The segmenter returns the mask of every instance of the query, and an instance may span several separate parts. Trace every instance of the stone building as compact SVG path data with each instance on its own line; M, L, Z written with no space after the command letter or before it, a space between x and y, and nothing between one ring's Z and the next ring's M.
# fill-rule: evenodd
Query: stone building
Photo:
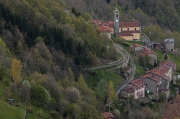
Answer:
M130 46L128 47L133 50L133 52L134 50L136 54L137 53L139 55L146 56L146 55L150 57L150 64L154 65L155 61L157 64L157 54L149 48L144 46L142 46L138 44L133 44Z
M156 93L163 92L165 92L163 91L168 92L170 83L173 79L174 75L174 73L176 70L176 65L175 63L168 60L167 60L163 62L162 62L159 67L153 69L146 72L146 74L141 78L144 79L146 82L146 91Z
M174 44L175 42L173 38L169 38L171 39L164 39L164 47L165 51L170 52L174 52Z
M135 100L136 99L144 98L145 94L145 81L143 79L139 78L140 79L136 79L132 81L129 83L128 83L127 87L126 87L121 91L121 95L125 98L127 98L131 96L133 96Z

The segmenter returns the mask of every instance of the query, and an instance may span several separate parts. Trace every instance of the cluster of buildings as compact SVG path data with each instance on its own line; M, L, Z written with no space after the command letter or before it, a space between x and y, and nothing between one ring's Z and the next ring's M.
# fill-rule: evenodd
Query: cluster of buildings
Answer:
M140 40L141 34L141 27L139 22L138 21L132 22L119 22L119 11L117 8L114 12L114 21L108 21L104 22L97 20L90 20L90 22L97 25L97 30L104 34L107 34L109 39L110 37L111 39L111 34L116 34L116 36L120 37L128 41L139 40Z
M122 90L121 91L120 95L126 98L130 96L134 96L135 99L137 99L145 97L145 92L150 93L148 92L157 93L164 92L168 98L169 94L169 85L173 77L176 70L176 65L175 63L168 60L161 63L160 66L149 71L147 71L145 75L138 79L136 79L127 84L127 86ZM104 22L99 20L90 20L90 22L96 25L98 31L108 36L108 38L111 38L111 35L114 34L119 37L124 39L127 41L140 41L141 35L141 26L139 22L138 21L130 22L120 22L119 19L119 11L117 8L114 12L114 21L108 21ZM162 50L163 51L171 53L174 52L174 44L175 42L173 38L169 38L171 39L164 39L163 46L161 43L157 42L150 42L152 41L145 42L145 46L143 46L136 44L131 45L129 48L139 55L148 56L150 57L150 62L153 66L156 61L157 64L157 55L152 49Z
M157 54L151 49L147 47L139 45L140 44L134 44L128 47L137 54L140 55L145 56L149 56L150 58L150 62L153 66L156 61L157 64Z
M160 44L162 43L151 41L153 42L146 42L145 45L149 48L155 49L163 51L170 53L173 53L174 52L174 48L175 40L172 38L168 38L170 39L164 39L163 44Z
M163 62L162 62L159 67L155 68L151 70L147 71L145 75L137 79L133 80L127 84L127 86L122 90L121 91L120 95L124 97L125 98L129 98L127 97L133 96L135 100L136 99L144 98L145 96L145 90L147 93L151 92L155 94L162 93L162 92L166 94L166 97L168 97L170 92L169 89L169 85L171 81L172 81L174 76L174 72L176 71L176 65L175 63L168 60L167 60Z
M176 70L176 64L171 61L167 60L160 63L160 66L146 72L146 74L137 79L133 80L128 83L127 83L126 87L121 90L119 95L125 98L132 96L136 99L140 99L145 97L145 93L151 93L156 94L163 93L167 96L165 97L168 98L170 93L169 87L170 83L173 79L174 75L174 73ZM105 21L105 22L98 20L90 20L90 22L96 25L97 29L100 33L105 34L107 35L110 40L112 35L113 34L114 34L119 37L122 38L127 41L140 41L141 35L141 26L139 22L138 21L130 22L120 22L119 19L119 11L117 8L114 12L114 21ZM154 65L155 61L157 64L157 54L151 49L155 49L170 53L174 53L174 46L175 42L173 38L169 38L171 39L164 39L163 44L156 42L148 40L147 41L146 43L144 40L145 46L142 46L138 44L134 44L128 47L133 51L138 55L147 56L151 57L150 58L150 64ZM106 119L113 119L115 118L112 114L108 112L105 112L101 115ZM132 69L128 68L125 70L129 71L129 75L130 74Z

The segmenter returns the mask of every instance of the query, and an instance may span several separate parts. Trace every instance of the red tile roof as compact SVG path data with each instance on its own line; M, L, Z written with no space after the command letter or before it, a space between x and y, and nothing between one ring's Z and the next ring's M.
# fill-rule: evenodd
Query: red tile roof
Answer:
M134 90L134 89L130 87L131 88L124 88L125 91L129 93L133 92Z
M165 66L162 66L158 68L154 68L153 70L149 71L150 72L158 76L162 77L162 76L170 69Z
M140 27L140 23L136 21L137 22L121 22L120 25L121 28L128 27Z
M130 30L129 32L133 34L134 33L140 33L140 31L138 30L132 30L134 31Z
M133 81L129 82L135 86L138 86L146 84L144 83L146 82L142 79L141 78L133 80L131 80Z
M97 29L101 32L112 32L112 30L107 26L102 26L104 25L100 26L102 25L98 26L98 28Z
M143 80L144 78L148 78L151 77L152 74L150 73L145 74L143 77L142 75Z
M138 44L133 44L128 47L132 49L133 49L137 47L138 47L142 46Z
M119 33L118 36L135 36L129 31L123 31Z
M161 80L161 78L153 76L152 77L148 77L151 79L157 82L158 84Z
M146 74L142 77L143 79L148 78L158 83L162 80L161 79L160 77L156 77L151 74L152 73L148 73Z
M153 80L157 82L159 82L161 79L162 78L169 81L170 79L170 77L166 76L165 73L167 73L170 68L176 68L176 64L173 62L167 60L167 61L162 62L159 67L153 69L146 72L146 74L141 78L148 78Z
M105 21L107 22L103 22L102 24L111 28L114 28L114 22L112 21Z
M102 22L99 20L89 20L90 22L94 24L98 25Z
M176 68L176 63L175 63L171 61L167 60L163 62L161 62L160 66L166 66L170 68L172 67L172 68L175 72Z
M105 112L101 114L103 115L102 116L106 119L114 119L114 116L109 112Z
M174 67L175 69L176 65L174 62L172 62L167 60L167 61L162 62L159 67L153 69L146 72L146 74L141 78L143 79L147 78L152 80L158 83L162 80L160 79L166 79L164 80L170 81L170 77L165 75L165 72L166 74L169 70L169 69ZM166 92L169 90L167 89L161 89L161 91Z
M146 47L143 47L142 45L142 50L137 53L139 53L143 55L147 55L152 54L157 55L155 52L150 49Z

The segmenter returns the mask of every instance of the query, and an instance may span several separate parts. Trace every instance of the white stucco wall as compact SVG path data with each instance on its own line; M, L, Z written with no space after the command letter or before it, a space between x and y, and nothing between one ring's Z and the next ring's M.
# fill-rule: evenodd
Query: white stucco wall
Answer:
M171 67L165 74L166 76L170 77L170 82L172 79L172 74L173 72Z
M145 86L143 86L137 89L135 89L134 94L134 99L138 99L144 97L145 95Z

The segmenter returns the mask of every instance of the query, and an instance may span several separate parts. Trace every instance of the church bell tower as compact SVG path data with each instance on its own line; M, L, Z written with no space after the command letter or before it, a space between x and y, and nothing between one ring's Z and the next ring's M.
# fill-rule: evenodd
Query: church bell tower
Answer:
M114 32L115 34L119 33L119 11L116 7L116 10L114 12Z

